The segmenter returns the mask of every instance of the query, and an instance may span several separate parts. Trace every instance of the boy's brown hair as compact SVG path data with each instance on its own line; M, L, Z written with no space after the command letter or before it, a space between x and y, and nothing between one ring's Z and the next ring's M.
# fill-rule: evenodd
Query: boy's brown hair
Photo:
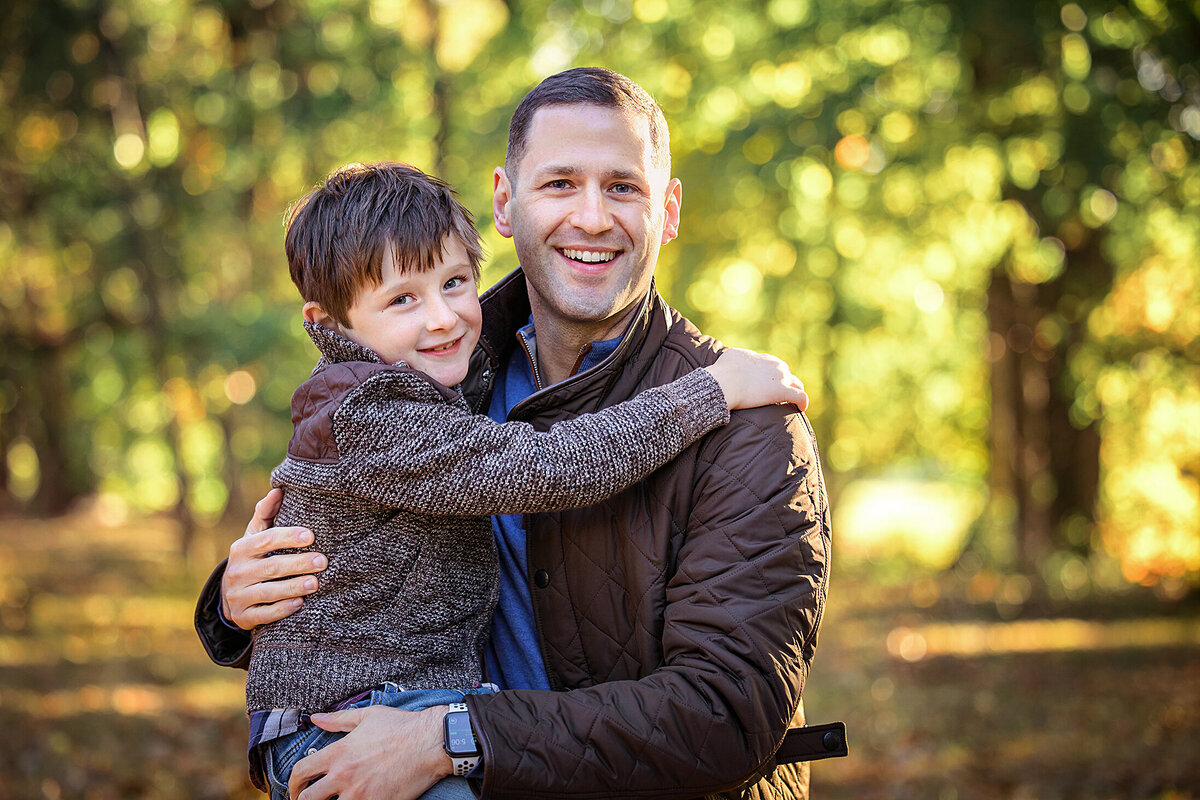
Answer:
M347 315L359 290L366 285L378 285L382 280L382 265L386 248L390 244L400 272L429 271L440 256L447 236L455 236L464 247L477 280L483 251L471 214L458 201L448 184L411 166L392 162L352 164L337 169L287 211L285 246L291 277L305 301L314 301L339 324L348 325Z

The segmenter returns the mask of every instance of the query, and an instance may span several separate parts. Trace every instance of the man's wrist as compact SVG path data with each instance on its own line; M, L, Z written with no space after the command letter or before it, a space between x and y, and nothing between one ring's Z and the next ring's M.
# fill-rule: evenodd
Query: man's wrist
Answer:
M228 617L226 612L224 596L222 595L218 597L217 608L217 615L221 622L230 629L238 631L244 631L241 627L232 622Z
M416 713L422 716L423 727L425 731L421 738L428 743L428 749L424 750L425 756L421 759L427 763L435 782L443 778L453 775L453 766L450 758L445 752L443 745L443 734L444 716L447 710L447 705L439 705L430 707Z

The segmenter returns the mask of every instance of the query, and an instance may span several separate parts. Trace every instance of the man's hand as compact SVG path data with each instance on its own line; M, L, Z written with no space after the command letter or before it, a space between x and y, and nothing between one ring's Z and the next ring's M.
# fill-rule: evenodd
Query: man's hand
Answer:
M324 730L348 732L347 736L300 760L293 769L289 784L289 797L293 800L326 800L335 796L344 800L411 800L420 796L438 781L452 773L452 765L442 746L442 722L449 707L442 705L415 712L380 706L353 709L327 714L313 714L312 721Z
M269 555L276 550L308 546L314 539L312 532L301 527L278 528L270 527L282 501L282 489L273 489L256 505L254 515L247 527L244 536L231 543L228 562L221 583L221 610L227 620L245 630L281 619L295 612L302 604L301 598L316 591L317 579L311 574L324 570L328 561L323 554L311 552Z

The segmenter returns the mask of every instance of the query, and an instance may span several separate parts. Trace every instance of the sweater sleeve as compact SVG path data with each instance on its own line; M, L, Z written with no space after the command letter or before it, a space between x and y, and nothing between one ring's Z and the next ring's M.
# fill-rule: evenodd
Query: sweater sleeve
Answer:
M520 421L498 423L485 416L469 414L462 406L448 403L404 402L401 414L386 381L401 379L385 373L372 378L348 397L333 419L340 455L340 491L420 513L451 515L480 515L535 512L591 505L638 481L672 459L706 433L728 421L729 411L718 383L707 370L698 369L669 384L648 390L628 401L595 413L559 422L543 433Z

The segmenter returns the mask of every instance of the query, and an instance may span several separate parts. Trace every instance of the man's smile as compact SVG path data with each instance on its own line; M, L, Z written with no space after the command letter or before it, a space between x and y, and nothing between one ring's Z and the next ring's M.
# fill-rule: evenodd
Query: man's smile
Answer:
M563 254L566 258L576 261L589 264L604 263L611 261L619 254L617 251L601 250L591 250L568 248L560 248L559 252Z

